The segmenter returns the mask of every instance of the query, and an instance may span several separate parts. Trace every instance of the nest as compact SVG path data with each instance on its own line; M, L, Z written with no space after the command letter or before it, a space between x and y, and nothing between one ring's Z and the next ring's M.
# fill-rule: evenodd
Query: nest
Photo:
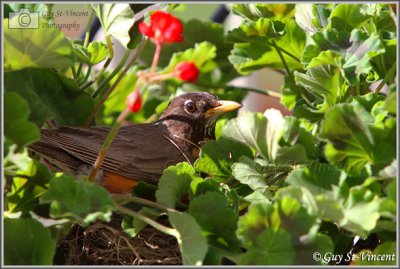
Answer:
M54 263L58 265L181 265L182 263L179 246L175 238L165 234L151 227L147 227L140 231L135 237L131 237L121 229L122 216L114 214L111 222L97 222L85 228L78 224L74 224L66 236L58 242L57 252Z

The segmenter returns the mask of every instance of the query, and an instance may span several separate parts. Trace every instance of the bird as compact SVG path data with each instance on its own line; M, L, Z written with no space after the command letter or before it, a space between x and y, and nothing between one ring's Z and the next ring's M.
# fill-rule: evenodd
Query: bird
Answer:
M215 139L215 124L218 116L226 112L232 111L240 108L242 104L232 101L224 101L207 92L190 92L179 95L171 100L167 107L156 122L140 124L128 123L120 128L109 148L100 169L95 178L95 182L106 188L110 193L126 193L131 191L140 181L156 185L165 168L185 161L191 164L199 157L200 148L208 141ZM61 171L69 175L80 176L89 174L111 127L102 126L84 127L63 126L58 128L46 129L41 129L40 140L28 146L29 150L41 156L43 160L52 170Z

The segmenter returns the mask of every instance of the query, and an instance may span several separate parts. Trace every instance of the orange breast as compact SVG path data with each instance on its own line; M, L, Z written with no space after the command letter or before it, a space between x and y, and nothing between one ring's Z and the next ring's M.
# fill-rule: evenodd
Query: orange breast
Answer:
M138 182L129 178L110 172L104 171L104 177L100 184L101 185L106 188L109 192L114 193L125 193L131 191L133 187L135 187L138 183Z

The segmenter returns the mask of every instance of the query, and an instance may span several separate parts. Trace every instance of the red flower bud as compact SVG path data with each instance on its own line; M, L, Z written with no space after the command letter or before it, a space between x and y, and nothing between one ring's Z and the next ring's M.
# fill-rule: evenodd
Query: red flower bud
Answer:
M135 112L139 111L142 105L142 102L141 97L138 91L136 90L134 91L127 96L126 102L127 106L131 112Z
M198 79L199 75L199 70L193 62L184 62L177 64L175 67L175 74L176 72L178 78L184 81L191 82L195 81Z
M152 42L159 44L168 43L179 42L183 41L182 33L183 31L183 27L179 19L169 14L162 11L155 11L150 17L150 24L148 25L141 21L138 26L140 32L145 35L151 38Z

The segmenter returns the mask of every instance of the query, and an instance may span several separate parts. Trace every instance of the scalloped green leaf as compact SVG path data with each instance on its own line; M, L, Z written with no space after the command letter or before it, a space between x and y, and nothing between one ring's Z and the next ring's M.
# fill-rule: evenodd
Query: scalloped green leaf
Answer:
M18 146L16 150L21 150L25 146L39 139L40 132L37 126L33 123L28 120L30 112L30 109L28 104L18 93L14 92L6 92L4 95L4 135L14 143Z
M245 38L241 43L235 43L234 48L229 56L229 60L234 66L238 72L244 75L251 73L253 71L266 67L270 67L283 70L284 66L277 50L272 43L267 43L264 37L264 42L258 42L248 43L251 41L246 42ZM288 66L292 69L304 68L303 67L300 61L306 42L306 36L303 30L298 26L294 20L286 20L284 29L285 33L282 37L276 38L273 40L280 49L283 56ZM253 38L261 38L256 36Z
M178 206L185 206L181 200L184 194L188 193L190 189L190 185L193 180L202 180L202 178L197 177L194 169L189 163L185 162L181 162L174 166L170 166L164 170L163 174L160 179L158 185L158 189L156 192L156 196L157 202L171 208L174 208Z
M90 4L90 6L93 11L99 19L103 29L106 35L110 35L114 37L126 48L130 40L129 31L131 27L133 27L135 21L134 14L132 10L128 4L123 4L119 3L117 4Z
M334 28L340 31L347 31L349 32L354 29L361 27L363 23L367 21L371 16L362 11L368 7L363 4L338 4L332 11L329 18L331 20L330 27Z
M277 19L290 18L294 13L294 4L270 4L272 3L264 4L260 3L252 4L241 4L237 3L232 5L232 10L231 8L233 14L238 15L244 18L249 20L256 21L260 18L272 18Z
M112 212L114 208L114 202L106 189L92 182L85 180L78 180L74 177L62 175L56 175L50 182L50 184L46 192L41 196L40 201L42 203L50 204L50 216L53 218L69 218L81 222L85 226L97 220L110 221Z
M264 115L260 113L245 112L238 117L227 122L222 131L222 136L234 140L238 141L251 147L264 158L270 160L274 160L278 146L278 142L280 138L283 126L283 118L279 111L271 110Z
M71 43L67 40L62 32L54 28L47 28L44 26L47 22L41 17L38 29L13 28L9 28L9 24L18 25L18 16L14 16L13 18L4 20L4 68L5 72L19 70L25 68L53 68L58 70L62 70L71 66L73 54Z
M252 151L245 145L236 141L222 137L219 140L207 142L202 148L200 153L200 157L195 163L195 167L196 171L206 173L210 176L217 177L221 177L230 176L232 173L231 168L232 164L238 161L241 156L253 157Z
M78 88L74 81L49 69L42 69L30 68L17 71L8 72L4 79L4 86L6 90L16 92L28 102L31 111L29 120L41 127L45 119L50 116L54 117L59 125L79 125L84 122L94 107L94 102L90 96Z
M207 237L209 244L217 248L223 249L230 252L240 252L240 243L235 234L237 227L238 216L230 206L226 197L222 194L218 192L208 192L194 198L189 205L189 214L194 217L203 230L203 234ZM212 203L212 207L208 206ZM203 209L208 208L207 211Z
M183 212L172 211L168 213L170 222L174 226L178 233L175 236L178 242L182 256L183 265L202 265L204 259L206 255L208 249L207 240L203 235L200 227L192 216L187 213Z
M34 219L14 219L4 218L4 265L23 265L27 266L38 265L52 265L54 256L56 251L56 242L52 237L50 230L42 226L39 222Z
M374 120L372 116L361 105L353 104L339 104L327 112L324 122L322 124L321 137L329 141L325 149L325 154L330 162L334 164L340 164L347 173L359 173L364 167L373 165L378 168L382 168L390 163L395 157L395 122L388 121L382 126L373 126Z

